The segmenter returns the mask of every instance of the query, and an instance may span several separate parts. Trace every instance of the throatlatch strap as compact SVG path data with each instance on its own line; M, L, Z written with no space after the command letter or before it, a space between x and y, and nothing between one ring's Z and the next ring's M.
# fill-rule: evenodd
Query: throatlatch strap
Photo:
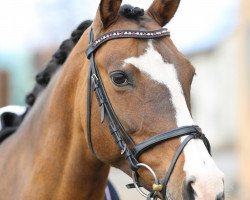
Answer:
M87 138L89 149L90 149L92 154L95 155L91 139L91 68L89 68L88 74L88 78L87 95L87 114L86 118L87 134Z
M87 136L87 140L89 148L93 156L95 154L92 143L91 136L91 99L92 83L91 79L92 73L92 68L94 67L90 66L93 65L93 54L91 54L90 63L90 64L88 71L88 78L87 95L87 109L86 118ZM93 35L91 34L90 33L88 37L90 45L93 40Z

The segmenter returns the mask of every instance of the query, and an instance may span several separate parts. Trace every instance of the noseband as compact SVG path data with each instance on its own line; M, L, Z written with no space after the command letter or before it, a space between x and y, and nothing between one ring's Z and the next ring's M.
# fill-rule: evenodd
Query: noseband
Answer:
M90 60L88 75L87 108L87 135L89 148L94 156L95 154L91 139L91 95L92 89L95 91L96 97L100 107L101 124L106 116L110 131L117 144L120 149L122 154L128 162L132 171L132 176L134 183L126 186L129 188L135 188L144 196L148 199L152 198L157 199L160 192L165 200L166 198L166 188L172 172L179 157L184 148L191 139L201 139L204 143L209 153L210 153L210 146L209 142L198 126L185 126L166 132L160 133L139 144L135 144L130 136L125 130L114 111L107 95L100 75L94 59L95 51L105 42L115 39L126 38L149 39L155 39L163 37L170 36L170 32L164 28L159 30L153 31L127 30L119 30L106 33L102 35L95 40L94 39L93 29L91 27L89 34L89 45L86 51L87 58ZM165 141L175 138L181 137L182 136L186 136L186 137L177 150L174 156L164 179L159 181L152 168L145 164L138 161L139 156L147 150ZM139 189L140 185L138 179L138 174L137 172L139 168L145 168L154 176L154 183L151 190L153 192L146 194Z

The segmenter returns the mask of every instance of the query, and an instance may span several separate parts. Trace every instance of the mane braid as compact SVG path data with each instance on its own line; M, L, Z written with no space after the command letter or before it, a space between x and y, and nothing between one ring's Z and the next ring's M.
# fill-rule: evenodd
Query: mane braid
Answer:
M83 22L72 32L72 33L70 38L62 42L62 43L57 51L53 54L52 58L46 66L44 70L37 74L35 78L36 82L36 83L32 91L27 95L26 96L25 101L28 106L27 112L22 116L21 117L20 124L25 116L32 107L41 92L48 84L51 79L51 78L55 73L64 63L70 53L76 44L79 40L85 30L92 24L92 20L87 20ZM138 7L134 7L126 4L121 7L120 11L120 15L129 19L131 19L135 20L139 18L144 15L144 10Z
M139 18L144 15L144 9L142 9L138 7L134 7L130 5L126 4L124 4L120 9L120 15L129 19L133 19L135 20Z
M52 58L46 66L45 69L36 75L36 83L32 91L27 95L25 100L28 106L26 112L22 115L20 116L16 115L12 117L11 115L11 120L12 124L10 124L0 131L0 143L6 138L15 132L18 128L22 122L26 115L32 107L32 106L41 92L48 84L51 78L55 73L62 65L63 64L74 47L79 40L83 33L92 23L93 22L89 20L85 20L87 21L82 22L72 33L70 38L62 42L62 43L59 48L56 52L52 57ZM8 119L9 116L4 117Z
M32 91L27 95L25 100L27 104L29 109L30 109L35 102L40 93L48 84L51 78L55 73L64 63L70 53L76 44L79 40L85 30L92 24L92 20L87 20L83 22L72 32L72 33L70 38L62 42L62 43L59 48L54 54L49 62L46 66L45 69L36 75L36 83Z

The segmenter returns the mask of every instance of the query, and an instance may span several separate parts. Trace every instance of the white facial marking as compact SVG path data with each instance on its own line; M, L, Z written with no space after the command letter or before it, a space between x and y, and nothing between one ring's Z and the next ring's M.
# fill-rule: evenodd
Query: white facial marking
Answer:
M153 80L165 85L169 89L171 96L171 100L173 105L176 112L176 122L178 127L191 125L195 125L187 106L183 92L182 87L178 79L178 76L174 65L165 62L160 54L155 50L153 46L152 41L149 41L148 46L145 53L138 57L132 57L125 60L125 64L131 64L138 68L141 71L145 73ZM215 199L216 195L223 191L223 181L222 183L223 174L217 167L208 152L205 146L201 140L192 139L183 150L185 158L184 168L183 169L186 173L186 178L193 176L196 180L192 186L197 194L197 199ZM181 142L187 137L181 137Z
M167 86L170 91L171 95L172 104L173 104L176 110L176 114L177 126L181 126L194 124L187 107L180 83L178 79L175 67L173 64L165 63L161 55L155 50L153 46L152 41L150 41L146 53L137 58L133 57L125 60L125 63L132 64L143 72L147 74L152 79L158 82Z

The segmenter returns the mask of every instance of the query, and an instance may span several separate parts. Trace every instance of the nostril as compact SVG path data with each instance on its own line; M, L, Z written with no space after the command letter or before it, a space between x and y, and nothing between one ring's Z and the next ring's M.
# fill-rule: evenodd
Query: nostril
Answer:
M195 181L197 179L193 176L189 177L184 183L183 194L184 199L191 200L195 200L195 196L196 194L192 186L192 185Z
M224 192L219 193L216 197L216 200L224 200Z

